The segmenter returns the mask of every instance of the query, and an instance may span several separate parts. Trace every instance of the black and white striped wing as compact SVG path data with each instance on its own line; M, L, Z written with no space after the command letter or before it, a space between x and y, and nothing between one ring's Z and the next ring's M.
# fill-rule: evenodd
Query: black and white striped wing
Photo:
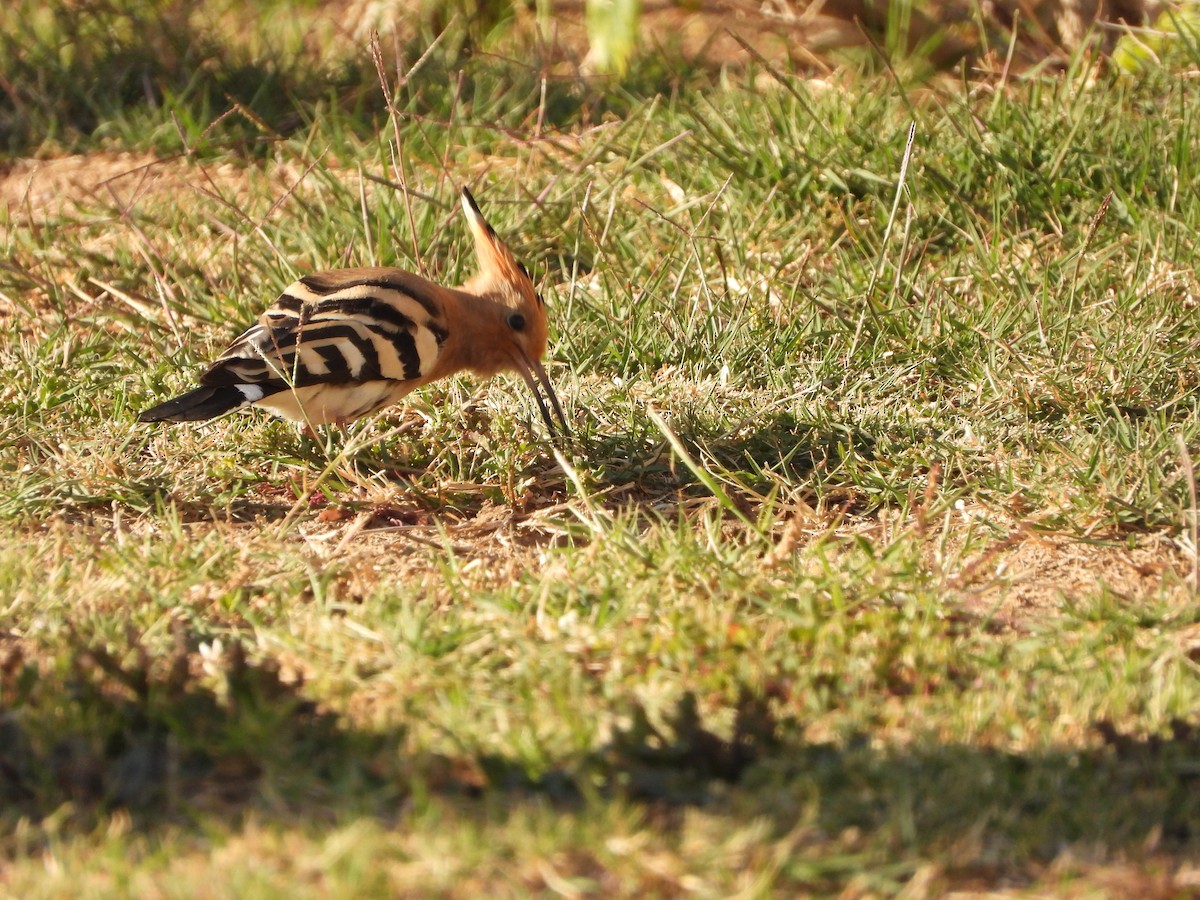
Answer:
M396 401L432 371L448 333L437 301L422 281L400 270L344 270L308 276L288 287L271 308L201 375L201 385L236 389L248 404L264 407L293 420L318 424L355 419Z

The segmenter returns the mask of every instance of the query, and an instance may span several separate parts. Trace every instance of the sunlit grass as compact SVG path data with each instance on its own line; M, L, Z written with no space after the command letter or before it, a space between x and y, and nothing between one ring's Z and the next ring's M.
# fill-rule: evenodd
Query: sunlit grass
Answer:
M1085 57L1062 77L933 86L904 96L890 78L787 79L726 73L720 90L699 71L635 70L624 88L538 72L500 57L433 57L402 83L383 44L392 118L370 64L359 105L292 91L269 110L181 90L172 105L97 107L98 130L73 133L105 175L83 190L65 179L0 209L0 701L0 789L5 889L22 896L95 893L591 895L881 892L1021 885L1094 891L1155 876L1184 887L1195 850L1195 593L1196 323L1193 80L1164 69L1135 82L1093 73ZM260 414L165 429L137 425L135 412L181 388L298 273L341 265L396 264L454 284L471 274L471 248L454 202L465 183L534 274L552 311L551 371L576 435L557 457L520 382L457 379L428 387L405 406L315 442ZM896 191L911 124L916 134L903 190Z

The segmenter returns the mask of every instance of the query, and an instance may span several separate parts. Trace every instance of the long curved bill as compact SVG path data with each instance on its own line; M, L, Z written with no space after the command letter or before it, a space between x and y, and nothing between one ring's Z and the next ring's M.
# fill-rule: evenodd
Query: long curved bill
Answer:
M534 396L541 415L551 436L555 436L558 429L564 437L570 437L570 431L561 406L550 381L540 362L531 359L523 353L519 353L517 368ZM539 385L544 392L557 418L557 427L539 389Z

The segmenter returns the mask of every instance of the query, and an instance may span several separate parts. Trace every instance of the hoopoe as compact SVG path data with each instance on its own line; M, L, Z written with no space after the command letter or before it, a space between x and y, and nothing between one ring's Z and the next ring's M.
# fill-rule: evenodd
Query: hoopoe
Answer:
M341 426L397 402L418 387L465 370L485 378L509 369L522 375L552 436L556 428L538 387L543 389L564 435L569 433L565 416L541 362L547 346L548 328L545 306L527 271L488 223L466 187L460 196L478 257L479 272L459 288L446 288L399 268L349 268L308 275L288 287L268 310L199 376L200 387L140 413L139 422L208 420L242 407L258 407L311 428L331 423Z

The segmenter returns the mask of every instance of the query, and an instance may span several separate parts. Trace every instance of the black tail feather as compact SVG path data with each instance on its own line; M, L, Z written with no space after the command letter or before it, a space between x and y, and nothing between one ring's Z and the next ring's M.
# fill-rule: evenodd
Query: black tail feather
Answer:
M138 417L138 422L191 422L211 419L247 404L247 396L234 386L203 386L144 411Z

